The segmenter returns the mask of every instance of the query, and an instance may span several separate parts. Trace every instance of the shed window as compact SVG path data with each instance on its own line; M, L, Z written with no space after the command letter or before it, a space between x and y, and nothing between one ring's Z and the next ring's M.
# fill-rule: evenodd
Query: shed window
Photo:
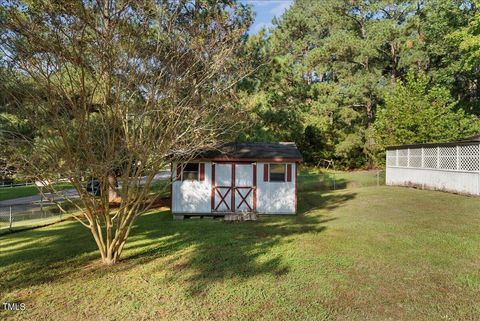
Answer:
M285 182L286 180L286 168L285 164L270 164L270 182Z
M199 163L187 163L184 168L183 171L182 181L183 180L198 180L199 178Z

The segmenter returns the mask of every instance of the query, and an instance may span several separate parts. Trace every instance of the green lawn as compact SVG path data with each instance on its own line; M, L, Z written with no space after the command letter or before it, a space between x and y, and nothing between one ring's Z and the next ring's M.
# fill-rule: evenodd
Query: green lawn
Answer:
M321 170L313 168L301 168L299 175L299 191L320 190L325 190L340 189L373 186L385 185L385 172L376 170L368 171L361 171L345 172L329 170Z
M94 243L86 229L72 221L51 226L0 237L0 301L26 302L27 310L17 312L0 312L0 319L52 320L281 320L477 320L480 315L480 198L394 187L353 187L334 191L316 190L312 179L300 178L299 216L262 217L258 222L231 224L209 219L174 221L168 210L148 214L139 221L124 254L124 260L114 268L99 265Z
M28 186L6 187L0 187L0 201L21 197L35 195L40 193L36 185L30 185ZM55 186L57 190L61 190L70 188L74 187L69 183L56 183Z
M6 187L0 187L0 201L21 197L34 195L39 194L38 188L34 185L30 185L28 186ZM165 181L157 181L152 184L152 191L156 191L165 190L164 185L165 185ZM56 183L55 186L57 190L61 190L68 189L73 187L70 183L67 182L63 183ZM166 196L168 193L162 191L162 196Z

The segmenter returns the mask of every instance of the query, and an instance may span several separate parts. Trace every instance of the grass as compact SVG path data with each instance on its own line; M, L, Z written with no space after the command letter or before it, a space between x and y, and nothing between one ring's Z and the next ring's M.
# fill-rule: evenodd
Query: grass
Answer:
M328 170L321 170L314 168L307 168L303 167L300 171L299 176L299 191L324 190L331 190L362 187L384 185L385 179L385 175L384 171L379 171L375 170L369 171L359 171L347 172Z
M13 232L17 232L30 229L53 224L72 217L70 214L77 213L78 209L72 204L68 202L63 202L62 207L66 212L62 212L56 205L47 206L43 208L43 211L37 210L32 212L27 210L22 213L15 213L13 216L13 221L11 226L9 222L9 217L5 215L6 211L3 211L3 216L0 220L0 236L4 234L9 234ZM73 202L79 203L78 200Z
M25 213L15 213L12 226L10 226L8 219L8 207L4 207L3 212L0 207L0 215L3 214L0 218L0 235L11 233L13 231L20 231L33 228L52 224L64 220L69 217L72 212L76 211L76 208L69 202L64 202L61 207L68 212L62 214L59 208L55 206L44 207L44 211L37 210L33 212L27 210ZM150 194L151 196L155 195L161 198L168 198L170 194L170 190L168 181L157 181L152 184ZM57 188L64 189L72 187L70 184L66 183L62 185L57 184Z
M15 198L35 195L39 194L38 186L33 185L27 186L5 187L0 188L0 201L7 200ZM55 189L60 190L72 188L72 185L69 183L55 183Z
M154 194L158 195L158 197L169 197L170 193L170 185L168 180L160 180L153 182L150 188L152 196Z
M13 222L11 229L10 230L10 225L8 221L0 221L0 236L5 234L9 234L13 232L17 232L30 229L53 224L61 221L71 217L71 213L61 214L54 214L48 213L46 216L24 220L18 221L18 220Z
M0 187L0 201L7 200L15 198L35 195L39 194L38 188L34 185L30 185L26 186L6 187ZM152 184L152 191L158 191L162 190L163 191L161 195L162 197L167 195L169 193L165 192L169 189L165 189L165 181L157 181ZM67 189L74 187L70 183L64 182L66 183L56 183L54 187L58 190L62 190Z
M476 320L480 314L480 199L445 193L393 187L351 187L334 191L317 190L314 179L300 177L299 216L265 216L253 223L225 224L214 219L175 221L167 209L145 215L136 225L120 264L110 267L100 266L94 242L86 229L73 222L65 222L51 226L0 237L0 302L26 302L26 311L0 311L0 319L45 320L227 320L231 319L244 320L260 319L269 320Z

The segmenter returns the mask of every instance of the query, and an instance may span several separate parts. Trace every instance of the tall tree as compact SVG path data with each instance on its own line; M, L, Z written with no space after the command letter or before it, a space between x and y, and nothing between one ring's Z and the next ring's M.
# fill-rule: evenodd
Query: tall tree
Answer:
M404 51L401 57L403 63L406 68L424 72L430 77L431 83L448 89L458 102L459 107L470 113L479 113L476 102L480 97L475 87L479 77L478 71L464 68L466 56L460 47L460 39L452 35L470 24L477 10L472 1L456 0L451 1L430 0L419 4L415 13L409 20L409 27L410 35L409 43L410 49Z
M452 98L448 89L440 86L429 86L429 76L421 73L416 77L413 71L407 75L405 82L398 81L395 87L386 94L385 103L379 110L374 126L377 146L383 151L386 146L414 143L445 142L472 136L480 132L480 120L472 115L466 115L462 109L456 110L456 101Z
M461 86L459 93L461 96L463 108L480 116L480 106L479 102L480 98L480 12L478 11L479 1L475 1L470 7L474 14L473 18L468 21L468 23L453 30L449 30L450 34L445 39L455 45L458 53L456 57L456 64L457 68L456 73L458 81Z
M400 1L392 4L391 1L354 1L324 0L320 1L298 0L276 23L276 27L269 40L273 48L272 55L282 57L272 61L285 61L291 64L283 69L290 69L289 83L296 89L297 99L289 100L283 110L290 109L303 124L300 135L295 135L308 161L316 162L322 158L332 158L349 167L360 166L366 162L365 151L368 146L367 133L374 120L376 107L381 102L384 89L395 81L402 74L400 58L407 32L406 20L415 8L410 1ZM271 76L263 79L265 85L262 90L271 93ZM289 86L282 86L283 90Z
M358 0L354 1L332 0L297 0L281 18L275 21L275 28L266 41L271 48L266 54L270 56L272 62L266 73L255 74L255 95L261 98L255 111L259 121L259 128L273 128L272 123L282 125L280 130L271 130L271 136L281 133L281 137L290 137L297 142L308 162L317 163L325 158L334 160L339 166L356 167L371 165L381 147L376 144L373 127L376 117L377 108L385 103L385 98L398 81L404 81L409 70L427 74L429 88L439 86L449 91L456 101L455 107L473 114L479 98L475 91L479 70L465 70L459 40L448 36L452 32L468 25L477 9L471 1L457 0L453 1L431 0L426 1L406 0ZM285 126L264 112L265 106L276 114L287 113L300 126ZM279 103L273 99L279 91L290 99L284 99ZM275 84L282 84L278 90Z
M252 20L249 8L230 0L178 0L144 1L122 0L94 1L48 1L14 1L2 7L1 36L4 59L18 74L17 83L33 81L36 87L29 91L10 90L10 113L27 120L35 131L35 137L11 141L10 155L18 167L43 180L59 176L68 178L79 193L81 203L74 203L84 212L75 218L91 231L104 263L111 264L118 262L132 227L141 214L148 210L154 200L147 197L154 175L171 161L188 160L202 149L215 146L221 135L227 135L234 127L238 114L230 88L247 73L243 62L236 58L243 42L242 37ZM100 181L102 196L96 197L87 193L81 181L82 177L94 177ZM118 195L118 207L111 207L111 193Z
M257 68L255 72L243 80L237 88L241 98L240 103L248 111L250 116L248 120L253 126L247 127L247 131L240 133L240 139L250 139L265 141L280 141L293 140L298 141L301 137L303 130L303 120L299 114L303 103L301 99L305 96L302 80L294 71L290 60L284 56L273 57L271 41L265 38L265 33L261 32L249 39L246 47L249 55L256 57L252 62Z

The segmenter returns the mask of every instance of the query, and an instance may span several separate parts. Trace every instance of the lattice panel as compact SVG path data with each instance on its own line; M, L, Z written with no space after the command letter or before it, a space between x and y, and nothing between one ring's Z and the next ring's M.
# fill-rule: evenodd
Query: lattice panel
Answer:
M463 146L460 146L460 170L471 171L479 171L480 169L480 146L478 145L467 145Z
M408 167L408 149L400 149L397 151L398 159L398 165L396 166L404 167Z
M397 153L397 150L387 150L387 157L396 157Z
M480 155L480 146L478 145L463 145L465 146L460 146L460 156L470 156L479 157Z
M392 166L418 168L424 168L444 170L456 170L474 172L480 172L480 145L463 145L461 146L425 147L423 149L423 154L421 148L391 150L387 151L387 166Z
M421 148L417 149L410 149L410 155L408 165L409 163L409 167L417 168L421 168L422 166L422 150Z
M424 156L432 156L437 157L437 147L425 147L424 150Z
M440 169L454 170L457 169L457 162L456 147L454 146L451 146L447 147L440 147Z
M387 166L397 166L397 150L388 150L387 153Z
M437 148L435 147L426 147L428 148L424 148L424 168L437 168Z

